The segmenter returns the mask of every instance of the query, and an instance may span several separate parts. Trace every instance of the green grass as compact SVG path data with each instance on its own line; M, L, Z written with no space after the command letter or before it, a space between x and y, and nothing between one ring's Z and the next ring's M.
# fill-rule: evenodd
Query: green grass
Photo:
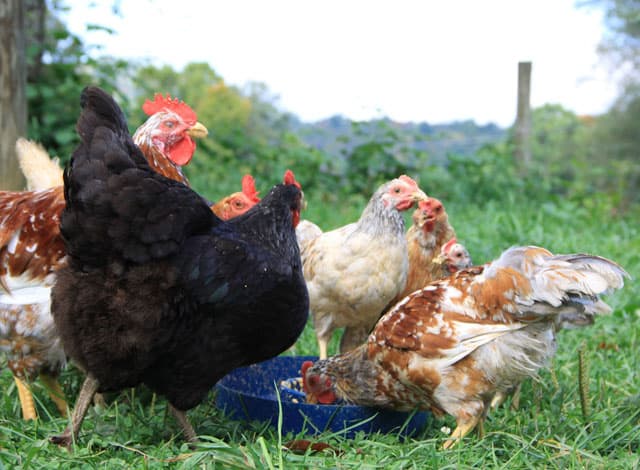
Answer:
M638 468L640 464L640 292L640 230L637 216L618 217L601 208L586 208L579 204L542 202L487 202L482 207L444 202L461 241L467 245L477 264L491 259L513 244L537 244L556 252L588 252L606 256L620 263L633 277L624 288L606 299L615 312L600 319L590 328L560 331L558 351L551 370L542 371L540 382L525 381L519 410L510 410L508 402L488 418L483 440L472 434L459 446L450 451L439 450L446 437L441 428L455 426L452 417L434 420L419 436L404 440L395 435L360 435L348 440L328 433L311 439L330 443L339 453L297 454L284 450L279 443L304 436L282 435L261 423L246 423L229 420L214 407L214 395L188 414L202 440L196 449L190 449L184 442L164 400L154 398L148 390L141 388L109 396L107 408L90 408L74 453L49 444L47 439L67 426L38 382L33 383L40 419L36 422L22 422L15 386L6 367L0 375L0 385L5 392L0 396L0 462L7 468L296 468L383 468L387 469L434 468ZM364 203L355 199L352 205L339 208L311 204L306 217L329 229L357 217ZM588 360L590 415L586 420L582 414L578 381L578 355L582 347ZM71 367L60 377L68 396L75 399L83 376ZM296 354L316 354L316 347L312 329L308 326L296 346Z

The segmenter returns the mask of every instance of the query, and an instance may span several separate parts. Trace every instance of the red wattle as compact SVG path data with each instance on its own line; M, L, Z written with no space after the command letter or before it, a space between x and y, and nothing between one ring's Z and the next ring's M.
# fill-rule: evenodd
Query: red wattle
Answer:
M189 163L192 157L196 147L196 143L189 137L187 136L179 142L172 146L168 151L168 157L176 164L181 166Z

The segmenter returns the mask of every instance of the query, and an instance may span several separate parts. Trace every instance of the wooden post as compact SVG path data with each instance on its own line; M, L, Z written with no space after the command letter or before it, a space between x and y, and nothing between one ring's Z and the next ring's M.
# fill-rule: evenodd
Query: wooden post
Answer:
M20 170L15 151L16 138L26 135L27 113L26 87L25 40L24 2L20 0L0 0L0 189L11 189L16 190L24 188L24 178Z
M530 100L531 78L532 62L518 62L518 85L517 114L514 127L515 151L515 156L522 173L526 173L531 161L531 113Z

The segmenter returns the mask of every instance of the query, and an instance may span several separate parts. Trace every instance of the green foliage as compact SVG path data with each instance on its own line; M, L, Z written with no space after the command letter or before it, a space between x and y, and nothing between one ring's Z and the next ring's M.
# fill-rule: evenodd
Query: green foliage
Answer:
M50 10L38 11L45 3L32 2L27 5L27 35L30 39L26 52L27 67L28 137L43 144L50 154L59 156L63 163L68 159L78 141L75 131L75 124L79 109L79 98L81 90L89 84L99 85L119 96L121 102L127 103L123 95L118 95L116 81L127 69L128 64L124 61L105 57L98 59L93 58L88 48L58 20L57 15L66 7L54 1ZM44 22L37 21L37 15L44 15Z
M597 120L593 132L592 139L594 152L593 157L589 163L594 184L599 190L609 193L614 199L618 207L625 210L632 205L640 202L640 136L637 131L637 124L640 119L640 83L635 85L629 85L608 113Z
M614 70L632 66L631 70L626 70L634 82L640 78L638 74L640 65L640 6L636 0L590 0L581 2L582 6L601 8L604 12L607 29L599 48L602 55L607 58Z
M415 174L418 156L413 148L405 144L403 136L395 130L384 120L379 120L374 122L352 123L353 143L349 149L344 151L345 155L345 165L346 189L352 193L356 193L369 197L381 184L402 174Z

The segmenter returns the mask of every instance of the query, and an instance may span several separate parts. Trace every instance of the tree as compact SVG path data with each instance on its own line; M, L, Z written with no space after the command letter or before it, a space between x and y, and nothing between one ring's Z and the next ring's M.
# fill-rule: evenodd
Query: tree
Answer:
M607 29L599 47L599 53L608 60L614 70L624 69L627 73L627 78L636 81L640 79L640 3L636 0L591 0L583 4L584 6L600 8L604 10Z
M128 62L108 57L94 58L91 53L97 46L86 45L79 37L71 33L58 17L66 8L61 1L28 0L23 2L25 6L26 56L27 78L27 101L29 116L27 133L28 137L41 143L53 156L59 156L63 163L67 161L78 141L74 126L79 113L79 99L82 89L89 84L99 85L115 95L127 111L128 103L124 94L118 92L120 82L125 80L129 66ZM110 34L114 31L99 25L89 24L85 27L90 30L103 30Z
M637 124L640 120L640 3L636 0L592 0L583 5L604 9L607 30L598 50L618 75L622 73L623 77L621 94L607 114L596 121L596 125L593 134L594 156L596 160L605 171L598 175L597 185L614 193L620 207L625 208L632 202L640 202L638 187L640 183L640 137L637 131Z
M23 178L19 168L15 153L15 143L18 137L25 136L27 116L26 93L26 74L24 56L25 47L24 28L24 6L22 0L0 0L0 149L0 189L20 189L23 185Z

